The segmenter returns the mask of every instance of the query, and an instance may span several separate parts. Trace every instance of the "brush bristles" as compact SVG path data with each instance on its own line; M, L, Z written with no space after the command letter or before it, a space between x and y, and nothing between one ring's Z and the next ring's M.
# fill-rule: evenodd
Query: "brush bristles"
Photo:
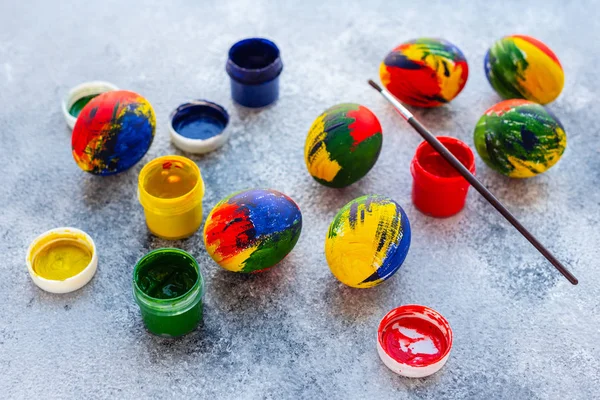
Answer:
M375 82L373 80L369 79L368 82L373 88L380 92L382 92L382 88Z

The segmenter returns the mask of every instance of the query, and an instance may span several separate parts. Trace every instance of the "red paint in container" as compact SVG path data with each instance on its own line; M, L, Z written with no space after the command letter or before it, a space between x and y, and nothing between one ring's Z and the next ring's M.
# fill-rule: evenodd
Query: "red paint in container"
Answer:
M464 206L470 185L437 151L426 142L422 142L418 147L411 163L411 172L413 177L412 200L417 209L426 214L435 217L449 217L459 212ZM455 138L441 136L437 138L471 173L475 174L475 158L473 152L465 143Z
M403 305L389 312L382 320L379 325L377 346L379 355L386 366L396 373L408 377L423 377L433 374L443 367L447 360L452 346L452 331L447 321L441 314L430 308L418 305Z

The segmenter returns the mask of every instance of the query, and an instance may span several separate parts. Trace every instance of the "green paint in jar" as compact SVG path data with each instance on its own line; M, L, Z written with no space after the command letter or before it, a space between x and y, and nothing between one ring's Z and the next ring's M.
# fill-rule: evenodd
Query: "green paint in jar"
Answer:
M69 114L76 118L78 117L82 109L94 98L98 96L98 94L91 94L93 95L88 95L78 99L70 108L69 110Z
M139 260L134 269L133 278L133 292L135 300L140 307L142 318L147 329L154 334L166 337L175 337L184 335L194 330L202 319L203 305L204 282L197 261L188 253L182 250L173 248L164 248L151 251Z

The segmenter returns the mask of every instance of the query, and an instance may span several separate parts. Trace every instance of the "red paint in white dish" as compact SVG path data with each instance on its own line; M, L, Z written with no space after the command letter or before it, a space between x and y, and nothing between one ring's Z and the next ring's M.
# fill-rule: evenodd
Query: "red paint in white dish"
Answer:
M379 326L377 347L380 357L386 366L396 373L408 377L422 377L430 375L441 369L448 359L452 343L452 331L446 319L433 309L418 305L403 305L389 312L382 320Z

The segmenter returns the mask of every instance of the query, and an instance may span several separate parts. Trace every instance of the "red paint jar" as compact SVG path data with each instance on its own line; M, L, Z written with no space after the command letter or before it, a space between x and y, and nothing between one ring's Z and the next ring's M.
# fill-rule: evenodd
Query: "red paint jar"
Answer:
M377 345L378 353L382 361L389 369L398 374L406 377L417 378L428 376L440 370L448 360L452 346L453 337L452 332L447 320L439 313L428 307L412 304L397 307L384 316L379 325Z
M464 206L466 200L469 184L437 151L426 142L422 142L418 147L410 167L413 178L412 197L413 204L423 213L434 217L449 217L459 212ZM471 173L475 174L475 158L471 149L463 142L455 138L441 136L437 138Z

